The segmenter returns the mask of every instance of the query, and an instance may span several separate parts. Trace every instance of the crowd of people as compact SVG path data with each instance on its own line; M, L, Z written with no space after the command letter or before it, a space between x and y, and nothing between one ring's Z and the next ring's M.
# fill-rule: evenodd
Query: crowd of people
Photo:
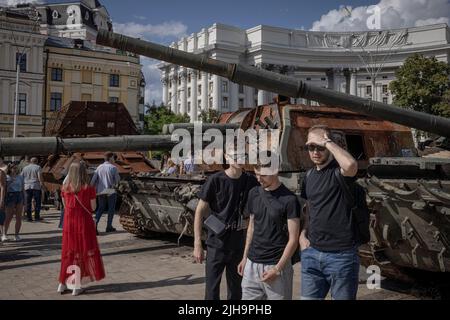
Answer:
M224 155L230 164L227 169L209 176L198 195L199 201L194 218L194 257L197 263L205 263L205 300L219 300L222 275L226 273L228 299L235 300L293 299L293 266L301 260L301 299L324 299L330 292L333 299L356 299L359 272L358 243L351 216L351 205L345 200L342 182L349 185L355 182L358 168L357 162L351 155L332 140L330 130L323 126L315 126L309 130L306 147L315 166L306 174L301 190L301 197L306 204L302 207L297 197L280 181L277 168L259 163L254 166L254 175L243 170L236 160L240 155L227 150ZM61 226L63 230L60 276L57 292L62 293L70 289L75 296L81 293L86 283L103 279L105 272L97 239L99 222L106 208L108 212L106 232L114 232L113 221L117 197L116 188L120 180L118 169L114 164L114 154L109 152L104 155L104 163L97 167L90 180L86 163L78 161L72 163L63 182L61 192L62 201ZM14 240L19 241L22 216L25 211L28 221L32 221L32 203L34 199L35 220L40 221L41 197L43 186L42 171L35 157L21 169L17 164L6 165L0 158L0 224L3 241L8 241L8 232L12 219L16 218ZM167 155L163 172L171 174L196 172L192 155L182 163L181 169ZM205 254L201 237L204 226L208 231ZM74 265L78 268L77 278L72 277Z

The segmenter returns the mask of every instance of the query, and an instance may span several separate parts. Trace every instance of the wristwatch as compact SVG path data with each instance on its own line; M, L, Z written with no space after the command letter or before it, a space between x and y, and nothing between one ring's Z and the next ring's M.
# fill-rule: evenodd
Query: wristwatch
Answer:
M329 143L334 142L330 139L326 140L324 143L324 147L326 147L326 144Z

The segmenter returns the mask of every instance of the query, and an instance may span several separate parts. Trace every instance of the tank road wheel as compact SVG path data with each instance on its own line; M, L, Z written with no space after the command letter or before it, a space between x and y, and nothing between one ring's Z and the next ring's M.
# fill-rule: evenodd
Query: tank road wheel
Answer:
M141 236L145 235L145 232L143 228L139 226L138 220L136 215L134 211L130 206L127 201L122 201L119 211L120 217L120 222L125 231L126 231L137 236Z

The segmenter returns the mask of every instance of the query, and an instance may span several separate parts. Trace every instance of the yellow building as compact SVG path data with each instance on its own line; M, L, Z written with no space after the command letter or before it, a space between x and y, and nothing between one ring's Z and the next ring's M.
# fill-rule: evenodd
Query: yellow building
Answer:
M44 129L53 112L58 111L72 101L87 101L120 102L125 105L133 120L140 129L143 125L145 83L141 70L141 66L139 57L128 53L124 53L111 49L97 46L90 41L50 36L46 42L45 51L46 87L44 91L44 98L43 123Z

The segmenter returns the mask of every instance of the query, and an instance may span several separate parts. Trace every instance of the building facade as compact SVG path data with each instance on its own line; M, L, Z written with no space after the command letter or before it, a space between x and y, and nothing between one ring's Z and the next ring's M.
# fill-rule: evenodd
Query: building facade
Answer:
M389 83L395 79L395 71L404 63L405 59L415 53L431 56L448 63L450 59L450 28L445 24L441 24L403 29L362 32L314 32L281 28L261 25L247 30L221 24L215 24L170 45L174 48L197 54L204 54L211 58L233 63L241 63L299 78L310 84L386 103L392 103L393 96L389 91ZM194 122L203 110L212 109L222 112L230 112L242 108L248 108L272 102L275 94L250 87L238 85L221 77L167 63L160 63L160 67L163 87L163 103L177 113L187 113ZM292 99L292 103L318 104L315 102L302 99Z
M0 10L0 137L13 137L13 131L16 89L16 63L20 59L19 87L18 92L17 128L16 136L32 137L42 135L42 124L43 94L45 85L43 68L44 56L44 46L46 37L39 32L39 26L25 15L2 10Z
M114 49L95 45L95 39L99 29L113 30L109 14L104 6L97 0L81 0L73 2L36 5L18 5L17 7L4 9L7 13L20 15L32 13L39 17L40 37L46 45L41 44L39 63L33 64L34 72L39 72L43 82L38 91L39 97L32 98L33 103L39 103L39 114L40 130L44 129L51 114L72 101L120 102L126 105L127 109L138 128L143 129L144 119L145 81L139 56Z
M143 79L139 57L109 49L97 47L87 40L77 40L50 36L47 41L45 49L46 61L46 90L44 94L45 104L44 115L44 128L51 114L73 101L91 101L124 103L134 122L143 129L143 99L141 86Z

